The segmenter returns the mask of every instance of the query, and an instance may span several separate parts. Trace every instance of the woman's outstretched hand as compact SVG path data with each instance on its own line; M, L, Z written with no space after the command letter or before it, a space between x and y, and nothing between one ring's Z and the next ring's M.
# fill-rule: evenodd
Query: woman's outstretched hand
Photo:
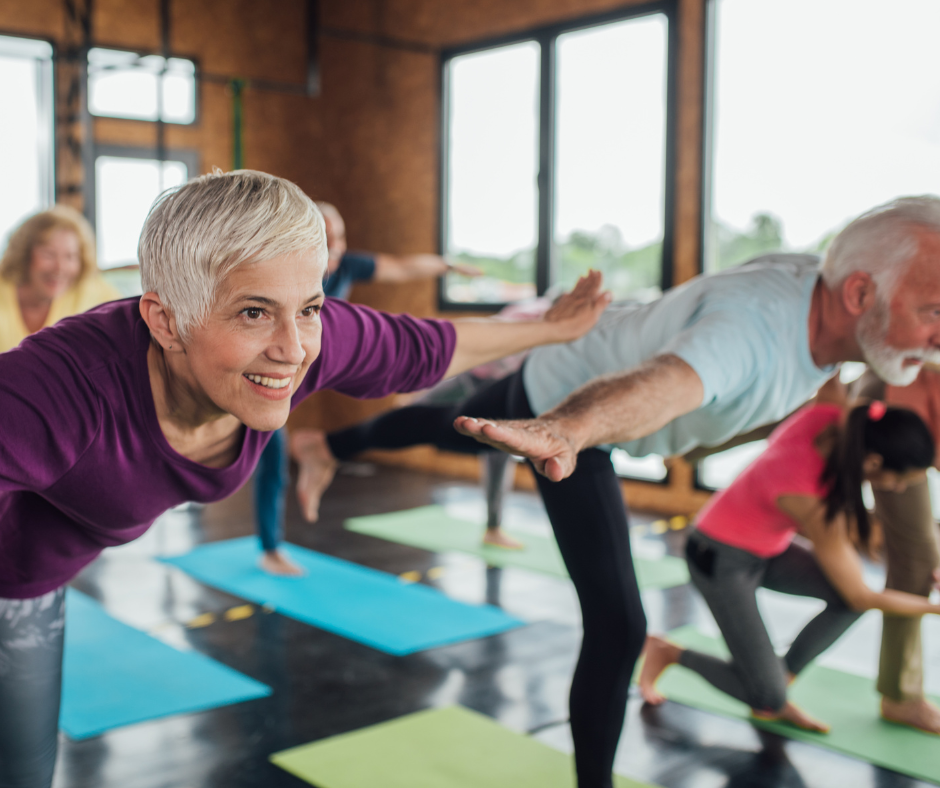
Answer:
M608 291L601 292L602 276L600 272L592 270L586 275L580 278L571 291L559 297L542 318L543 322L555 324L560 333L558 342L572 341L581 337L594 327L601 314L611 302L612 294Z
M461 416L454 421L455 430L463 434L508 453L523 456L530 460L540 474L553 481L560 481L572 474L576 466L577 451L568 440L552 428L552 423L539 419L508 421L497 421Z

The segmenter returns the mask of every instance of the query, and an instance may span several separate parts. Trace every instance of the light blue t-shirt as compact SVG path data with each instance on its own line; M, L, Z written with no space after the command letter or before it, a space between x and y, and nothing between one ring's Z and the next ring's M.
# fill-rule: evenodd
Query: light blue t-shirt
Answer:
M780 420L802 404L836 371L836 367L819 368L813 362L809 348L808 321L813 289L818 277L819 258L811 255L778 254L764 256L726 272L700 276L671 290L655 302L644 305L611 306L591 332L575 342L536 349L528 357L523 372L524 387L534 413L541 414L557 405L577 388L601 375L627 371L655 356L672 353L687 362L701 378L704 389L703 405L644 438L617 445L635 457L651 454L677 456L699 446L713 447L759 426Z

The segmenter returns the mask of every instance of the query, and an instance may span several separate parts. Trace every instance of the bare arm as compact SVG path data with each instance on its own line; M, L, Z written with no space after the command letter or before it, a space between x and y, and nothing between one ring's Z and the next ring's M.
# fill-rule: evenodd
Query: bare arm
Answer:
M379 282L404 282L418 279L438 277L450 272L458 273L467 276L478 276L482 273L478 268L469 265L449 262L443 257L435 254L419 254L397 255L380 253L375 255L375 271L373 280Z
M823 572L849 607L857 611L874 609L900 616L918 616L929 613L940 614L940 605L931 603L926 597L889 589L880 592L872 590L864 581L861 559L850 538L845 516L840 515L829 523L825 522L824 504L818 499L806 496L782 496L777 500L778 508L798 521L802 526L801 530L813 543L815 556Z
M582 449L600 444L626 442L651 434L674 419L699 407L705 394L702 381L692 367L675 355L668 354L653 358L633 370L597 378L574 392L554 409L533 420L494 422L459 417L454 424L458 431L508 452L528 457L541 474L554 481L566 478L574 471L577 455Z
M572 341L584 335L594 326L611 299L610 293L600 291L602 276L597 272L593 271L581 278L572 291L559 298L541 319L524 322L509 322L490 319L465 319L453 321L457 336L455 352L445 376L450 377L482 364L538 346Z

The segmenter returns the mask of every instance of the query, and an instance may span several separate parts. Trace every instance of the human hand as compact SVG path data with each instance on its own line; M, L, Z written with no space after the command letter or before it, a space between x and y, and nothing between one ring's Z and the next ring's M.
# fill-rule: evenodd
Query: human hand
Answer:
M560 337L557 342L567 342L581 337L594 327L601 314L611 302L612 294L608 291L601 292L602 276L600 272L592 270L586 275L580 278L571 291L559 297L542 318L543 322L554 323L559 331Z
M556 482L568 477L576 469L577 451L569 440L561 434L557 424L541 419L506 421L497 421L461 416L454 421L455 430L463 434L508 453L527 457L539 473L549 479Z

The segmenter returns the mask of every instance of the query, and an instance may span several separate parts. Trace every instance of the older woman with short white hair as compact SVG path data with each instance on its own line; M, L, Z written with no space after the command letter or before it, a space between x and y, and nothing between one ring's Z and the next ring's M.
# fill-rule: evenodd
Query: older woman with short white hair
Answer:
M586 333L609 301L595 274L587 278L539 323L510 325L476 321L419 320L325 299L321 287L327 257L322 217L312 202L294 184L262 173L245 171L203 176L164 196L153 208L142 233L139 254L145 295L104 305L29 338L0 359L0 624L0 788L50 786L55 759L62 658L65 585L105 547L138 538L164 510L185 501L213 502L231 494L248 479L271 431L283 426L292 407L314 391L329 388L361 399L420 389L477 364L536 345L569 340Z

